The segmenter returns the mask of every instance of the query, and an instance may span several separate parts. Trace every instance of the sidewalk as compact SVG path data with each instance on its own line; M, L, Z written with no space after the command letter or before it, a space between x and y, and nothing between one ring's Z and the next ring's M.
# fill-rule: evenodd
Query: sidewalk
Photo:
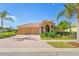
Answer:
M2 48L0 50L0 55L7 55L11 56L9 55L14 56L20 55L23 56L21 55L26 56L79 56L79 48L4 48L6 49Z

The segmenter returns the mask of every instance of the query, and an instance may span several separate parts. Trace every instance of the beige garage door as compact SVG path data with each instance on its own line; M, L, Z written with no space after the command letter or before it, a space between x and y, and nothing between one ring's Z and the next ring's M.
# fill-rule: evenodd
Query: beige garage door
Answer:
M39 34L39 27L20 27L18 31L19 34L30 35L35 35Z
M31 35L35 35L39 34L39 27L30 27L29 30L29 34Z
M39 27L33 27L32 30L32 34L36 35L39 34Z

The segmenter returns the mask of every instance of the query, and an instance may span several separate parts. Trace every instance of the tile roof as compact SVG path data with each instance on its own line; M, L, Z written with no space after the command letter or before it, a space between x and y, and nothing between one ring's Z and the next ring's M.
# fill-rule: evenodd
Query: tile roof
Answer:
M48 20L43 20L42 22L38 23L31 23L20 25L18 26L27 27L39 27L45 23L46 22L52 22Z
M40 25L40 23L30 23L21 25L19 26L26 27L39 27Z

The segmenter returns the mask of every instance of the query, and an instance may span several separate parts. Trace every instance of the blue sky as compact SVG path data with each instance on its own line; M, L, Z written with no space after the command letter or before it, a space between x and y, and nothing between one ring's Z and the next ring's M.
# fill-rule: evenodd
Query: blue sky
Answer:
M26 4L22 3L13 3L15 4L9 3L11 4L0 4L0 12L4 11L4 10L8 11L11 15L16 17L15 21L14 22L8 21L4 21L4 26L11 26L15 27L21 24L31 23L40 22L45 19L51 20L55 23L57 23L56 17L58 13L64 9L64 4L60 4L56 3L58 4L54 3L38 3L40 4L36 3L37 4L33 3L24 3ZM73 16L72 20L73 24L75 22L75 18ZM60 20L65 20L65 18L63 17L61 17Z

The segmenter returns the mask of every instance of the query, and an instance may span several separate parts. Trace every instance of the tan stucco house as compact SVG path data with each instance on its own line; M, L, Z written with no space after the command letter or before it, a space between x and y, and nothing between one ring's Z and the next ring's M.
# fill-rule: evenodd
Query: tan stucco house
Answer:
M50 32L52 27L53 27L53 25L52 21L46 20L43 21L39 23L31 23L25 24L18 26L18 34L27 35L35 35L45 32Z

